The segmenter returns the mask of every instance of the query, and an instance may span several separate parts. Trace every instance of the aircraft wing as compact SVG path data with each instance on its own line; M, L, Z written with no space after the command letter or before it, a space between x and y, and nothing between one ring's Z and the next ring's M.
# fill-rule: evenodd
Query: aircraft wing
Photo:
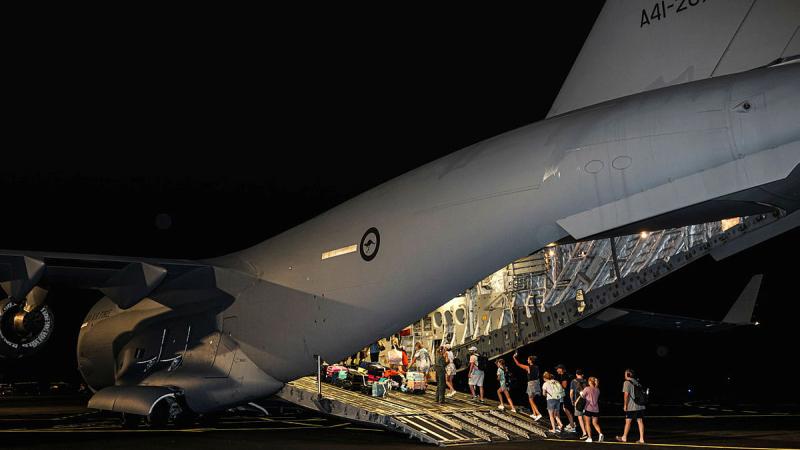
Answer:
M37 287L47 289L53 286L66 286L74 288L98 289L111 299L121 308L128 308L157 289L168 286L199 289L214 288L214 267L198 261L73 254L67 253L25 252L10 250L0 250L0 285L6 296L20 300L25 299L32 290Z

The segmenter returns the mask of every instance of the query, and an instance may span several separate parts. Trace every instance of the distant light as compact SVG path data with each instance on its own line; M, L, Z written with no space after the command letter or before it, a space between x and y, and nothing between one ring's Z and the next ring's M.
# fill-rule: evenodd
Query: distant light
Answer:
M555 253L554 250L549 250L548 252L548 256L552 257L552 255L553 257Z
M692 393L692 389L688 389L688 393L692 394L690 393Z
M649 237L649 232L647 231L642 231L640 234L640 238L643 239L645 239Z
M760 324L761 323L757 321L753 324L756 326L759 326Z
M546 247L554 247L558 244L555 242L551 242L546 245Z

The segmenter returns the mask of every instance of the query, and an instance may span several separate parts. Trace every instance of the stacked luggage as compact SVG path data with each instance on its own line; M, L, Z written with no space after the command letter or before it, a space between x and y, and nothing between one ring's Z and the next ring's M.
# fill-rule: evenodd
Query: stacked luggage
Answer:
M427 383L425 373L421 372L410 371L406 373L405 380L405 387L407 392L416 393L424 393L427 387Z
M419 393L424 393L427 387L425 374L421 372L409 372L405 375L396 370L389 369L377 363L363 361L356 369L337 364L323 365L324 380L338 387L359 392L375 397L385 397L391 389L398 389L406 392Z

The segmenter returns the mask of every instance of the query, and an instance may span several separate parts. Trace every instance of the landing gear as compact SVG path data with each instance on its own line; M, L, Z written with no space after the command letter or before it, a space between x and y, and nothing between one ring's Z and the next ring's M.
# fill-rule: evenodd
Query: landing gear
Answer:
M146 417L146 421L149 427L155 429L164 428L168 425L170 417L170 407L167 401L159 401L153 408L150 414Z
M127 429L134 429L138 428L142 421L143 416L134 414L126 413L121 413L121 424L122 428Z

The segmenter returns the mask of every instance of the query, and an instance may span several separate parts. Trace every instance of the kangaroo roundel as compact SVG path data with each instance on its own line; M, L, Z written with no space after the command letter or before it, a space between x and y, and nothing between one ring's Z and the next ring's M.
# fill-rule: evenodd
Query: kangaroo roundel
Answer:
M371 261L377 255L380 245L380 235L378 231L374 226L366 231L361 239L359 249L361 257L366 261Z

